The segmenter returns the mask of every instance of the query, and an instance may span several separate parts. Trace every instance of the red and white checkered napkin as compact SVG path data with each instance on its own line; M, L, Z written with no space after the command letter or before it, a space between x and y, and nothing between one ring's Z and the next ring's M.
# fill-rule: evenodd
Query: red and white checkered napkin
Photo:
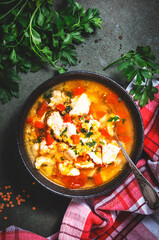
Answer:
M58 238L59 240L96 239L102 240L105 239L123 239L142 219L146 215L152 214L153 212L146 204L134 175L130 173L130 176L116 189L110 193L102 196L91 199L91 202L83 199L73 199L70 203L63 219ZM159 193L159 92L155 96L154 100L144 107L140 109L141 114L143 119L145 139L144 142L144 149L150 158L148 161L141 159L137 164L138 168L157 190ZM137 236L133 239L138 239ZM159 85L157 87L159 90Z
M130 176L116 189L110 193L102 196L87 200L81 199L72 199L67 209L63 219L59 233L55 234L47 238L50 240L87 240L91 239L106 240L111 240L113 239L118 240L125 239L134 240L149 239L154 240L158 239L140 222L145 216L154 213L146 204L134 175L130 173ZM152 184L159 193L159 92L155 95L155 99L146 106L140 110L143 120L145 132L144 149L148 154L150 159L147 161L142 159L138 162L137 167ZM22 240L38 240L47 239L33 233L11 226L11 227L0 233L0 240L4 239L11 240L15 239ZM159 90L159 85L157 87Z

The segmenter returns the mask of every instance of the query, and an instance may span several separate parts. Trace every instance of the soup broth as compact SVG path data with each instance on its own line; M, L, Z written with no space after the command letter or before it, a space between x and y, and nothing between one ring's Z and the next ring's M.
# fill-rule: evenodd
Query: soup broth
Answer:
M27 117L25 127L25 145L30 158L36 169L43 175L51 181L66 188L84 189L93 188L102 185L110 181L118 175L124 168L126 161L122 154L114 134L115 130L126 151L130 155L133 149L135 138L133 121L130 112L122 98L110 89L98 82L80 80L68 81L59 84L53 87L39 97L30 110Z

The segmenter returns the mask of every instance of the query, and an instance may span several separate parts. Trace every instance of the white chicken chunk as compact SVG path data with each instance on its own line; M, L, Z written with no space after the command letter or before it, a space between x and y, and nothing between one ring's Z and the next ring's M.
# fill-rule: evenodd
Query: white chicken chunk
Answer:
M118 153L119 153L120 149L119 147L113 144L109 143L109 144L102 147L102 159L104 164L109 164L116 161Z
M77 156L76 155L74 151L70 149L64 151L64 155L67 159L68 160L75 160Z
M53 97L50 98L50 103L48 105L52 107L53 107L58 104L61 103L65 102L65 101L67 97L67 96L64 95L66 94L59 92L61 91L55 91L57 90L53 91Z
M34 156L34 157L38 156L39 144L40 143L35 143L34 145L33 143L32 149L32 153Z
M83 168L90 169L94 168L94 163L90 161L86 161L82 162L77 162L75 163L75 167L79 169L85 169Z
M93 161L94 163L98 164L102 164L102 161L101 157L97 156L94 152L92 152L88 153L88 154Z
M47 122L48 126L52 128L56 137L59 137L61 133L61 130L63 125L63 121L59 113L60 112L54 112L48 117Z
M48 146L46 145L46 141L44 139L40 144L40 153L43 154L48 152Z
M76 134L76 126L72 123L69 122L63 123L63 120L60 114L58 113L60 112L53 112L48 118L47 122L48 126L50 126L53 130L56 137L59 137L62 132L66 129L67 129L65 135L66 133L67 137L71 136L75 134Z
M41 157L37 157L35 162L35 166L38 170L41 166L41 165L45 164L46 165L54 165L55 164L54 160L48 157L40 156Z
M80 171L74 167L69 165L69 160L68 162L67 160L63 162L58 165L59 171L60 171L62 175L72 176L76 176L80 175Z
M90 102L86 94L84 92L77 100L76 96L72 101L71 105L72 109L69 113L70 116L74 115L78 115L79 117L79 115L88 114L90 105Z
M67 130L66 134L68 137L76 134L76 126L72 123L66 122L68 123L63 123L62 127L63 126L65 128L67 128Z

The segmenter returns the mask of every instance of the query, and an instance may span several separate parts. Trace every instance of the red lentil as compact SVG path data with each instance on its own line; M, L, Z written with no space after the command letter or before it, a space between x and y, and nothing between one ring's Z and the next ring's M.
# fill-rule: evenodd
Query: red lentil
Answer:
M0 189L0 200L1 198L0 202L3 202L1 203L0 204L0 213L1 215L3 211L5 214L5 208L14 208L15 206L19 206L23 203L25 203L27 198L30 198L30 194L26 193L26 190L24 189L21 190L22 194L17 194L17 196L14 195L16 194L12 194L12 191L8 191L6 190L13 188L9 185L7 185L2 188L1 186ZM33 212L34 210L35 212L36 208L34 205L32 208ZM5 215L4 220L7 220L7 216L6 217ZM32 182L32 185L35 185L35 182Z

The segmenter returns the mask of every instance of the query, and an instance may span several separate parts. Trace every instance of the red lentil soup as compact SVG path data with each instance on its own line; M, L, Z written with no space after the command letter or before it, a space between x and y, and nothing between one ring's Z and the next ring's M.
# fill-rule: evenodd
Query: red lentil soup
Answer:
M115 92L103 85L97 82L80 80L74 80L61 83L53 87L39 97L34 104L28 114L25 126L25 143L30 159L37 170L43 175L51 181L57 184L70 189L87 189L96 187L107 183L116 177L124 168L126 161L122 154L114 134L115 130L126 151L130 155L133 149L135 138L133 122L130 112L125 103Z

